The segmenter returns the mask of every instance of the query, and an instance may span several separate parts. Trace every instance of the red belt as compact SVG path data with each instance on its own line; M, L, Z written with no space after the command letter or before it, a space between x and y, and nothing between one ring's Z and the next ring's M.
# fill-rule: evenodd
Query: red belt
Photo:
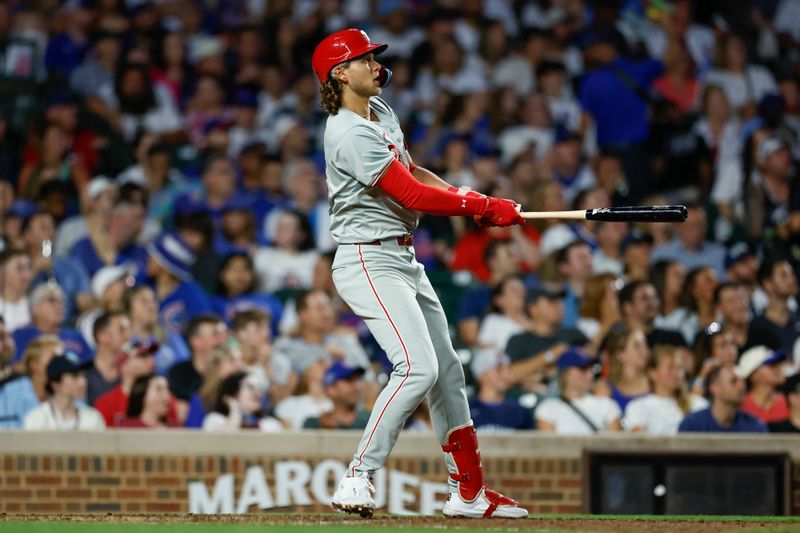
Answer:
M398 245L403 246L413 246L414 241L413 236L411 233L405 235L394 238ZM366 242L350 243L357 245L376 245L380 246L382 242L381 240L375 240L370 242ZM392 240L391 238L389 239L384 239L384 241L388 241Z

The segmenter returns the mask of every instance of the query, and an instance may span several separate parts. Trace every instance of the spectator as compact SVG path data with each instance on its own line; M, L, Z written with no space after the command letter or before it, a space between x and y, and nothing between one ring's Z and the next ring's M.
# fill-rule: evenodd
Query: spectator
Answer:
M26 250L31 261L33 277L31 284L36 285L43 282L54 280L64 290L65 302L65 319L71 321L79 314L90 309L93 304L88 275L83 265L66 257L53 256L55 233L55 222L52 215L44 211L40 211L33 214L24 221L22 231L26 246Z
M692 393L706 396L705 383L710 371L720 365L736 365L739 353L732 333L718 322L714 322L699 333L693 345L694 360L698 363L699 371L692 385Z
M62 328L65 318L64 292L56 283L47 283L36 286L28 297L30 304L32 323L28 326L17 329L13 334L17 348L16 361L20 361L28 343L43 334L54 335L60 338L64 345L66 350L76 353L84 363L92 358L92 352L83 339L80 333L70 328Z
M238 343L242 361L252 380L259 387L259 393L263 398L268 392L270 402L275 405L291 393L296 383L291 361L277 354L273 354L271 334L269 327L269 315L257 309L238 311L234 316L232 322L232 331Z
M168 90L160 86L154 86L147 66L134 63L128 63L119 69L115 77L115 93L119 106L121 132L124 139L130 143L138 133L145 132L165 135L178 132L181 128L181 118Z
M660 344L685 345L685 341L681 335L674 331L660 329L655 326L655 322L660 305L659 299L654 286L647 280L634 280L624 285L619 292L619 302L623 321L629 330L637 329L644 332L649 346Z
M764 423L739 409L746 395L744 380L738 376L734 367L730 365L720 365L711 371L707 379L706 389L710 398L710 407L687 415L678 427L679 433L688 432L721 432L744 433L765 433L767 429Z
M25 416L24 429L37 431L48 430L70 430L99 431L105 429L106 425L101 415L94 409L82 403L86 389L86 379L77 357L74 361L67 355L58 355L51 359L47 366L47 391L51 398L34 408Z
M36 161L32 161L25 165L20 172L18 188L20 197L34 201L40 194L46 184L55 181L66 182L69 191L81 193L90 179L88 171L71 156L66 131L60 126L56 124L45 124L38 133L36 141L37 145L38 157Z
M8 322L5 326L10 333L21 327L31 324L30 305L26 294L32 280L32 267L30 259L24 250L20 249L7 248L0 252L0 288L2 292L0 296L0 315Z
M703 398L689 393L680 359L674 347L661 345L653 348L647 363L646 372L651 385L651 393L631 401L626 408L622 422L623 428L629 432L656 435L677 435L679 424L688 413L707 408L708 402Z
M800 335L800 313L791 309L791 299L798 294L798 287L797 278L788 260L766 259L758 270L758 278L759 284L768 297L768 301L762 315L753 319L754 327L760 327L772 329L779 338L780 342L777 348L787 354L793 363L793 370L797 371L800 366L800 351L795 354L795 345Z
M194 317L210 311L211 305L207 295L193 280L190 270L196 259L195 254L180 237L173 233L164 233L147 247L148 257L147 272L154 280L154 290L160 303L159 312L159 320L166 332L176 334L182 334L185 326Z
M620 252L624 266L624 272L625 278L631 281L644 280L648 279L649 275L649 270L652 263L652 252L654 241L654 235L650 233L645 233L634 227L620 244Z
M738 242L729 246L725 261L726 273L726 281L742 284L746 287L749 294L751 294L753 307L756 313L760 313L766 304L767 295L763 295L763 302L760 302L761 298L756 295L758 283L757 274L759 267L759 260L756 254L756 250L747 242Z
M560 249L555 256L555 260L559 275L565 283L566 295L564 301L564 326L571 327L576 326L578 319L578 310L584 294L586 282L593 273L592 256L591 248L586 242L577 240Z
M30 410L36 407L39 403L31 381L27 376L17 373L11 363L15 350L14 340L0 315L0 429L19 429L23 427L24 418Z
M194 393L189 401L188 413L184 422L185 427L201 429L205 415L213 410L220 384L224 379L236 372L244 370L244 366L238 353L225 346L220 346L212 351L200 389Z
M322 414L333 410L333 403L326 393L323 379L330 362L326 359L319 359L307 367L300 375L299 385L293 395L287 397L275 405L275 414L280 419L291 429L297 430L302 429L306 419L318 417Z
M170 427L167 421L167 417L170 409L171 397L167 379L154 373L138 377L132 385L126 413L127 417L119 425L123 428L134 428L149 429Z
M134 381L141 376L153 373L154 367L154 353L159 349L157 344L144 344L137 342L131 342L122 347L118 355L117 364L120 376L120 383L114 388L100 396L93 405L99 411L103 418L107 427L117 427L126 417L127 404Z
M584 114L584 129L590 124L596 125L598 145L603 152L615 154L621 159L626 175L633 179L628 182L630 201L637 202L648 195L652 182L652 171L645 145L649 132L647 103L640 94L648 91L654 80L663 72L663 65L654 59L636 62L621 58L619 54L621 36L611 31L601 31L589 36L584 53L587 63L599 65L596 69L588 73L581 84L580 99Z
M95 176L87 185L80 197L81 213L66 219L58 225L54 245L55 256L67 257L76 243L89 236L95 241L102 240L106 233L106 229L112 212L118 201L119 190L115 182L105 176Z
M275 432L280 431L284 428L279 421L271 417L261 416L262 397L259 385L247 372L239 371L221 381L214 410L206 415L201 428L206 431L235 431L249 428L267 432Z
M719 283L717 276L713 269L709 267L697 267L688 272L685 277L681 291L681 295L679 300L680 306L676 311L672 321L657 318L655 323L665 330L680 331L687 343L692 342L700 329L707 327L716 319L714 300L714 293Z
M314 249L313 235L307 218L298 212L294 211L284 210L276 217L276 227L273 238L273 246L263 247L256 252L254 258L255 268L261 289L269 292L273 292L283 289L306 289L311 287L313 276L314 264L319 254Z
M144 270L146 263L146 250L137 244L138 237L143 227L145 212L141 205L122 201L117 204L111 212L104 233L95 237L91 235L75 243L70 252L70 257L85 266L88 274L92 276L104 266L131 263L137 266L138 270Z
M566 125L560 125L556 130L553 146L550 150L549 159L551 170L551 178L560 184L565 201L569 206L581 191L592 188L596 183L595 178L589 166L583 162L581 156L582 140L580 134L572 130Z
M58 337L51 335L42 335L29 343L21 359L22 366L24 373L30 380L39 401L44 402L49 398L49 394L47 390L47 367L51 359L56 356L62 355L64 351L64 347L61 341Z
M747 383L749 391L740 407L742 411L750 414L765 423L776 422L786 419L789 415L786 398L778 391L785 380L782 365L786 359L786 354L782 352L774 352L764 346L755 346L742 353L737 368L737 375Z
M194 393L200 389L212 354L215 349L224 345L228 339L228 330L221 318L213 314L201 314L189 321L186 330L186 341L191 352L191 359L177 363L169 369L168 376L171 390L177 399L184 402L188 402Z
M130 320L121 310L102 314L95 322L93 329L93 334L97 346L92 367L86 372L87 384L87 403L92 406L99 397L119 384L120 376L117 361L119 352L130 339Z
M538 405L535 411L536 428L544 432L552 432L562 435L589 435L600 432L612 432L621 430L620 421L621 411L616 402L608 398L592 395L591 391L595 382L594 371L599 361L578 349L571 349L562 353L558 361L560 395L556 398L547 398Z
M118 126L119 122L119 117L116 111L117 102L114 90L114 75L117 69L121 50L119 35L110 32L99 30L93 35L91 48L81 64L73 70L70 79L70 88L82 96L86 98L89 109L113 125Z
M746 289L743 285L735 283L722 283L716 289L714 295L714 301L718 315L722 323L732 334L740 353L753 346L762 344L776 350L780 344L780 338L772 329L768 329L758 322L750 320L749 300Z
M369 361L365 351L355 335L347 331L337 330L338 326L330 298L323 290L315 289L301 294L295 299L299 321L298 328L289 336L280 337L274 345L273 352L287 358L296 370L303 371L311 364L320 359L339 360L353 367L364 368L369 380L373 380L374 374L371 370L367 371ZM372 398L374 385L370 384L367 391Z
M593 274L587 281L579 312L577 327L589 341L595 353L600 346L602 341L608 333L613 325L621 319L618 296L619 288L624 283L616 275L608 273Z
M518 277L510 276L493 287L491 298L491 306L482 321L478 335L478 340L481 348L490 348L497 353L503 353L511 337L530 329L530 323L525 308L525 287L523 283Z
M222 256L230 253L243 252L248 253L255 250L257 246L257 240L252 201L243 197L234 197L226 202L220 210L219 229L215 237L214 250Z
M647 394L651 391L646 369L647 363L650 353L646 339L642 330L620 325L610 332L604 344L608 362L608 379L598 382L595 392L596 395L611 398L619 405L620 411L624 412L628 404L633 400Z
M76 325L88 345L93 348L95 343L91 334L94 322L103 312L119 311L122 307L122 297L125 290L135 284L136 268L129 264L106 266L97 271L92 278L91 288L96 306L79 317Z
M155 371L163 376L171 366L190 357L189 349L181 336L166 332L159 323L158 314L158 303L153 290L147 285L141 284L126 288L122 296L121 303L122 310L126 313L131 322L131 338L141 342L158 344L159 348L155 354Z
M584 346L588 341L578 329L563 327L564 307L563 300L566 294L562 291L555 290L545 285L539 285L529 290L526 299L526 306L530 319L530 330L511 337L505 351L510 356L511 364L510 371L513 383L527 390L537 390L542 380L542 373L547 371L548 367L555 364L559 355L570 346Z
M670 243L656 247L652 253L652 260L656 261L664 259L675 259L679 261L688 269L704 266L708 266L714 269L719 279L725 276L724 262L726 254L725 247L715 242L705 240L707 228L706 213L702 207L695 205L688 205L688 218L682 223L677 225L675 230L677 235Z
M789 415L785 420L769 423L768 427L770 432L781 433L800 433L800 374L796 374L785 381L781 392L785 395L789 410Z
M768 137L757 144L755 160L756 173L748 182L748 186L744 189L746 218L748 233L763 242L767 250L774 254L785 254L791 237L791 228L788 215L790 210L789 203L792 198L792 184L797 178L789 146L778 137Z
M270 315L271 332L277 332L277 326L281 319L283 311L283 306L280 300L270 293L256 290L257 280L253 260L246 252L234 252L225 257L221 263L217 279L217 286L211 301L214 311L230 323L237 312L244 309L258 309Z
M749 63L745 43L741 37L733 33L727 33L717 38L717 46L715 66L706 76L704 82L708 84L714 84L723 87L733 109L746 119L755 115L755 107L764 95L777 92L777 85L773 76L767 69L759 65L753 65Z
M660 327L668 329L677 330L686 316L686 309L681 307L680 300L683 294L683 287L686 275L686 270L678 260L661 260L651 266L648 279L655 289L660 301L659 313L656 319L656 324Z
M336 361L326 369L323 379L323 384L326 394L330 399L333 405L332 409L321 414L317 417L307 418L303 424L303 429L365 429L371 413L359 406L360 390L365 369L360 367L352 367L340 361Z
M700 84L693 74L693 67L691 59L685 44L677 40L672 40L664 55L665 72L653 82L653 90L658 93L666 100L672 103L676 112L684 116L693 112L697 107L699 98Z
M496 239L490 241L486 247L483 256L488 272L488 282L465 292L460 301L458 315L458 333L462 344L469 347L477 345L481 319L491 304L491 296L492 288L506 278L520 274L519 259L512 241Z
M486 431L497 432L519 430L534 430L534 423L531 411L516 401L507 399L506 394L512 385L509 372L510 360L507 355L501 353L492 348L485 348L478 351L473 357L470 369L477 383L477 393L469 399L470 412L474 425L478 431Z
M594 231L597 241L597 249L593 252L592 259L593 271L596 273L602 273L609 272L618 276L623 275L624 271L623 255L621 249L621 245L628 232L626 224L598 221L594 224ZM605 192L601 193L605 196Z

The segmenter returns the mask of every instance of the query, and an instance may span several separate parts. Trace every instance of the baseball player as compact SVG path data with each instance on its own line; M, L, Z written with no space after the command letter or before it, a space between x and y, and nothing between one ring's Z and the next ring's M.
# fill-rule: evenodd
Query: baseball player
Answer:
M447 516L523 518L528 513L513 500L486 488L475 431L470 419L462 367L450 340L445 314L422 266L416 261L411 231L417 226L420 212L438 215L469 215L485 226L505 226L524 223L514 202L454 188L429 171L414 165L405 147L404 136L394 112L379 96L392 74L374 59L388 45L371 43L365 31L347 29L331 34L320 42L313 53L312 66L321 84L321 103L329 115L323 137L332 234L339 244L332 268L333 280L342 299L363 319L394 365L390 379L378 398L345 478L340 482L331 502L335 510L371 516L374 509L372 475L385 463L408 417L427 395L433 425L445 455L449 476L450 492L443 511Z

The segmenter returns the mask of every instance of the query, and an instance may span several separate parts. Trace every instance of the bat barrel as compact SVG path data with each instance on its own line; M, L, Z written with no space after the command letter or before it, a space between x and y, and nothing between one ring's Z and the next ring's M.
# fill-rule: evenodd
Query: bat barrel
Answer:
M659 205L655 206L635 206L615 207L591 209L586 211L586 219L616 222L682 222L686 220L688 213L687 208L682 205Z

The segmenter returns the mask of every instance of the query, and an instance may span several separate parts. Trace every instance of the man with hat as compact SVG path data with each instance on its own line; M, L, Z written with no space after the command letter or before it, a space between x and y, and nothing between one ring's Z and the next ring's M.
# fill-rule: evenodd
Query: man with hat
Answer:
M736 367L737 375L748 383L749 392L741 406L741 410L752 415L765 423L775 422L786 419L788 415L788 408L786 399L779 391L779 387L784 383L785 379L782 366L787 357L785 352L774 351L760 344L749 349L742 354Z
M511 362L510 372L512 382L528 390L536 389L540 384L541 372L556 363L557 358L570 346L585 346L589 341L577 328L564 328L562 324L564 313L564 302L565 292L546 284L540 284L529 290L526 299L526 308L531 320L530 330L510 337L506 350Z
M800 374L796 374L786 379L780 391L785 395L789 408L789 414L786 419L778 422L773 422L768 425L770 432L783 433L800 433Z
M82 402L86 386L86 377L76 355L68 351L66 354L53 357L48 364L46 390L51 395L49 399L30 411L25 417L24 430L79 430L94 431L103 430L106 426L100 413L92 407L86 406Z
M750 234L762 237L767 248L785 253L791 234L789 223L789 204L792 199L792 182L797 178L789 147L783 140L777 137L770 137L763 140L758 147L757 158L758 179L753 179L745 193L746 211L748 215L748 230Z
M757 279L757 273L759 266L758 258L754 249L748 242L738 242L728 246L724 264L726 276L726 280L730 282L740 283L746 286L751 293L756 289Z
M596 396L591 394L595 379L595 369L600 361L578 348L571 348L561 353L558 363L560 397L545 399L535 410L536 423L539 430L572 435L589 435L599 432L620 431L621 411L616 402L610 398Z
M678 427L678 433L693 432L761 433L765 433L767 429L766 425L757 418L739 409L746 395L745 381L738 375L741 371L737 366L722 364L711 370L706 379L705 389L711 403L710 407L687 415Z
M492 348L477 350L471 362L470 368L477 383L477 393L469 399L470 413L475 427L480 431L493 431L534 430L532 412L524 407L519 402L505 398L507 392L511 388L510 359L506 354L499 353Z
M191 318L212 311L210 300L201 287L194 282L191 269L196 260L194 251L176 233L164 233L146 247L149 257L147 265L147 275L154 280L154 287L160 303L159 316L162 325L166 331L175 334L183 334L183 329Z
M116 183L106 176L98 175L91 179L80 196L81 212L64 220L58 225L54 245L54 256L68 256L75 244L92 234L97 235L103 232L113 209L119 197L119 190Z
M332 400L333 409L316 417L306 419L302 426L306 429L364 429L367 425L370 413L359 406L365 368L350 366L344 362L336 360L327 369L322 377L326 395Z

